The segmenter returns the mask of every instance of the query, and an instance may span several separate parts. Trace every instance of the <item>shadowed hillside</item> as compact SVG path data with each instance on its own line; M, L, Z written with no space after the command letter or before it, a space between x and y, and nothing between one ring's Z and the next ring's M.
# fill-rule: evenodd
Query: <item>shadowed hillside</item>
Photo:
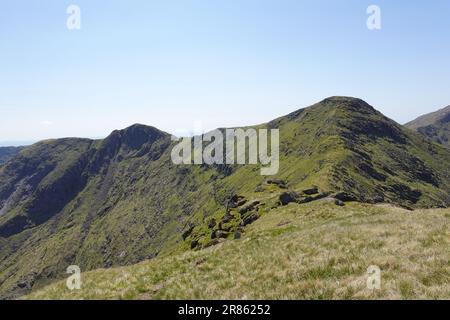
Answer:
M449 106L432 113L421 116L414 120L406 124L405 126L420 133L436 142L441 144L448 148L450 147L450 106Z
M10 159L22 150L23 147L0 147L0 165L4 163Z

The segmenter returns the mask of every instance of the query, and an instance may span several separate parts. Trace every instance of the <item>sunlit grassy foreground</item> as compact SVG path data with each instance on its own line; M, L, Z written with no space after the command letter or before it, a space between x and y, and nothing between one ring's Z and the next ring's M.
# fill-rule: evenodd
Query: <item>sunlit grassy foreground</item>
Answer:
M241 240L229 240L209 249L158 258L128 267L98 270L82 274L82 290L69 291L63 280L33 293L26 299L381 299L435 298L450 299L450 209L422 210L410 211L384 205L376 206L352 203L340 208L324 200L305 205L292 204L270 211L249 227ZM381 290L368 290L367 285L367 267L375 265L381 269Z

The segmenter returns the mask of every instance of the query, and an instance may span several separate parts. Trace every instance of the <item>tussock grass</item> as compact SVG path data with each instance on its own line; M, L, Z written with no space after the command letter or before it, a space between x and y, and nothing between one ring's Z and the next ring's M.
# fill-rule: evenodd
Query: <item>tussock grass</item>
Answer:
M215 247L157 258L128 267L98 270L82 274L82 290L69 291L62 281L32 293L25 299L450 299L450 234L448 209L418 210L412 212L396 207L367 205L353 203L341 208L325 202L317 202L305 205L292 204L272 210L249 227L241 240L227 241ZM381 289L372 291L366 287L367 269L370 265L377 265L381 270Z

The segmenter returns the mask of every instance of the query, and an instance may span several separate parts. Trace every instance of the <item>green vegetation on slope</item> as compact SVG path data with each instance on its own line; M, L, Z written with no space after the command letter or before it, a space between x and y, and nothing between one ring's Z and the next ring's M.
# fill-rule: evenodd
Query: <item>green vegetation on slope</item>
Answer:
M408 299L419 298L450 299L450 209L434 209L410 211L393 206L350 203L343 208L327 201L319 201L308 204L291 204L271 211L249 227L246 236L240 240L226 241L208 249L159 257L132 266L82 273L82 289L69 291L63 281L32 293L27 299L380 299ZM381 269L381 290L371 290L366 287L367 270L373 264Z
M170 154L172 143L169 135L151 127L136 125L113 133L104 140L68 139L45 141L24 149L19 156L0 168L0 298L15 298L63 277L67 266L75 264L85 271L134 264L147 259L202 249L219 244L226 239L244 237L255 222L274 211L283 210L283 201L301 203L324 198L335 201L331 196L344 201L353 200L369 203L390 203L409 208L448 207L450 203L450 151L386 118L362 100L343 97L332 97L310 107L302 109L258 127L280 129L280 172L272 178L261 176L258 165L235 166L227 165L208 166L172 165ZM223 194L233 197L233 204L228 212L224 206ZM318 190L310 195L302 192L316 185Z
M424 115L404 125L407 127L418 132L426 137L431 139L436 142L441 144L450 149L450 106L449 106L434 112Z

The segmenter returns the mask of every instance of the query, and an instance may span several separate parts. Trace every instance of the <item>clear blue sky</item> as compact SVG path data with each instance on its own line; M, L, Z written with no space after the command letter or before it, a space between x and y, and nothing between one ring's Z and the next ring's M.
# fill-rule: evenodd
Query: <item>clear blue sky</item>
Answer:
M118 128L122 128L137 122L155 126L170 132L191 129L196 121L201 121L206 129L225 126L246 125L260 123L309 105L331 95L348 95L362 98L390 117L401 123L450 104L450 0L425 1L301 0L181 0L177 1L121 0L1 0L0 5L0 141L35 140L68 136L101 137ZM366 28L367 8L371 3L381 7L382 30L371 31ZM71 3L81 7L81 30L70 31L66 28L67 8Z

